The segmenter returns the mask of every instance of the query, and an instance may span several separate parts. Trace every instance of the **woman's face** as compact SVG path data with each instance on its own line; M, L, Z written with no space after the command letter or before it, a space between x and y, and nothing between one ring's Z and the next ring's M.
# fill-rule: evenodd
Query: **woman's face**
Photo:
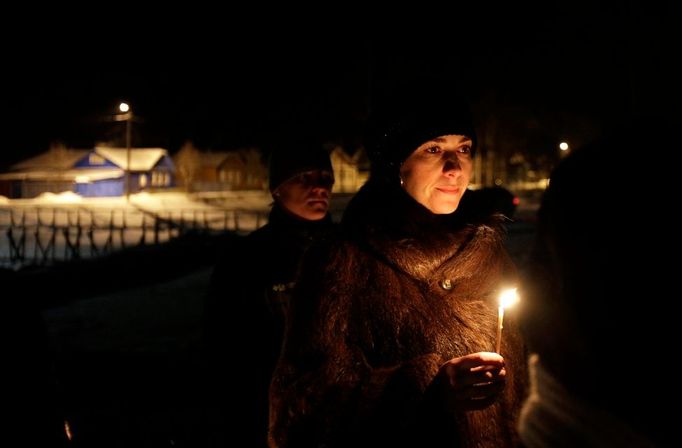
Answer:
M400 174L404 190L418 202L435 214L449 214L456 210L469 183L472 171L472 159L471 154L472 140L468 137L461 135L447 135L435 138L420 145L403 163L400 170Z
M314 221L319 220L325 217L329 206L329 198L334 181L333 175L326 171L314 170L302 173L282 183L276 190L274 194L274 198L280 205L283 208L291 214L305 220Z

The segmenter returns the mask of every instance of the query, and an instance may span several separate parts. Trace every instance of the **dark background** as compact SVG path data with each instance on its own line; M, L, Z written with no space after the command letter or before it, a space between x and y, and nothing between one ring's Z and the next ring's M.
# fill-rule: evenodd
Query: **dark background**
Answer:
M71 147L87 148L100 141L123 145L123 123L110 121L120 100L128 100L141 120L133 125L134 146L162 146L174 153L189 138L201 149L225 150L246 145L269 145L288 133L309 133L352 146L358 145L374 91L418 74L447 75L462 86L474 107L483 136L482 143L504 151L539 155L556 152L556 142L565 139L577 144L636 113L677 114L679 76L672 68L680 59L672 13L661 2L546 2L539 6L517 2L504 6L486 2L469 11L456 2L421 18L411 9L411 21L394 19L395 10L380 9L374 18L365 11L350 19L334 11L280 11L258 4L259 14L237 16L228 3L202 12L179 10L169 19L166 4L149 14L141 15L142 6L119 3L97 4L98 10L52 11L32 3L30 12L6 6L0 31L0 169L48 149L50 143L60 141ZM7 331L9 386L19 399L10 401L17 436L41 435L34 405L57 414L56 424L68 419L74 434L73 446L218 446L205 441L233 442L220 424L223 416L204 408L202 387L205 383L198 346L203 298L214 259L223 246L186 240L186 247L140 248L97 263L72 264L49 272L1 273L9 291L23 291L8 303L1 328ZM623 172L623 181L638 187L648 173L656 148L649 147L645 136L656 129L634 127L631 136L642 144L642 159L633 160L633 173ZM518 256L530 247L531 231L519 226L510 232L509 250ZM50 390L53 371L57 381L54 401L43 394ZM206 268L183 276L179 271L191 272L194 262ZM41 315L47 334L37 334Z
M130 102L139 121L133 127L133 146L162 146L174 153L188 139L202 149L226 150L246 145L268 146L287 133L307 133L344 144L350 151L359 145L373 92L379 88L419 74L431 73L453 77L470 99L482 129L496 129L495 146L506 152L542 153L555 151L557 142L565 138L581 144L600 130L639 112L672 113L677 109L676 85L679 81L671 70L678 52L667 2L551 2L502 5L488 3L464 9L459 4L406 21L392 18L395 11L384 11L376 16L320 16L318 11L305 11L310 20L297 20L297 11L286 11L294 19L278 17L280 11L268 11L268 17L221 15L205 11L200 21L193 12L176 11L173 21L160 15L144 16L122 4L112 17L107 12L78 22L51 19L48 12L28 28L3 32L5 93L0 100L0 128L4 141L0 156L0 168L48 149L51 142L61 142L71 147L86 148L100 142L124 145L123 123L111 121L120 100Z

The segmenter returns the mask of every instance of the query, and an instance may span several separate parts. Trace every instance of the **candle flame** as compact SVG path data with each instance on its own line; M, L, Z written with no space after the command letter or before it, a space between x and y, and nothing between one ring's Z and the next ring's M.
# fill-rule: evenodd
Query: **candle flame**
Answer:
M72 434L69 422L66 420L64 420L64 431L66 436L69 441L72 441Z
M502 291L499 296L499 306L502 308L507 308L519 301L519 297L517 292L517 288L510 288Z

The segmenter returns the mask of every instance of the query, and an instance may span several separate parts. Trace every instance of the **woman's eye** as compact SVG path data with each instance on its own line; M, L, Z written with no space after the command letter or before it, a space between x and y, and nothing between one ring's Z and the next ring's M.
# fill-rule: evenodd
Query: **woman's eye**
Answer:
M428 153L433 154L437 154L441 152L441 148L437 146L433 146L428 148L427 148L424 150Z
M466 154L470 154L471 152L471 147L466 145L461 147L457 150L461 153Z

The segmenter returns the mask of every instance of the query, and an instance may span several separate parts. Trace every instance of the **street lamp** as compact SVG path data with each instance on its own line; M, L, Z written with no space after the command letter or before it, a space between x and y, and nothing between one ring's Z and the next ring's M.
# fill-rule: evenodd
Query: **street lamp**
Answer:
M564 141L563 141L559 143L560 155L561 158L565 157L568 153L570 148L568 143Z
M131 124L133 117L133 113L128 103L122 102L119 105L119 110L122 114L116 117L116 121L126 121L126 155L125 178L125 187L126 201L129 202L130 190L130 176L131 154Z

